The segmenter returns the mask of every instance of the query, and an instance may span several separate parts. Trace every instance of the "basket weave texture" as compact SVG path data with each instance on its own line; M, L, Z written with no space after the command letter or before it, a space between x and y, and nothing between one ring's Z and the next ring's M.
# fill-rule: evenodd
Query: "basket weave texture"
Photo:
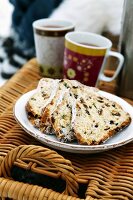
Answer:
M87 155L83 155L61 152L52 150L37 141L26 133L16 122L13 115L13 107L16 101L22 94L35 88L41 76L39 73L39 68L35 59L32 59L5 84L0 90L0 198L5 199L7 198L17 200L26 199L35 200L73 200L84 199L88 200L101 199L117 200L133 199L133 143L128 144L119 148L99 154ZM38 174L45 175L54 179L62 179L65 183L65 188L62 192L57 192L49 188L17 181L13 179L11 171L13 166L16 166L23 169L29 170ZM110 92L114 92L116 88L114 82L106 84L100 81L99 86L100 88ZM133 105L133 101L129 100L128 101ZM106 72L109 76L111 71Z

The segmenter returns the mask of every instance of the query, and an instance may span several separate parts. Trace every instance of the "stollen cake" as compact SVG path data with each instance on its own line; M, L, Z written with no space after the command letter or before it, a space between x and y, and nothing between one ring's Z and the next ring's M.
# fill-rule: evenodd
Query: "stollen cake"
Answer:
M108 139L116 133L130 124L131 118L129 114L123 110L123 109L119 104L104 97L100 95L99 90L93 87L89 87L82 84L77 81L73 80L63 79L56 79L42 78L39 83L36 91L34 95L27 101L26 109L29 119L34 126L40 129L43 134L55 134L58 140L64 142L71 142L75 139L79 144L90 145L96 145L100 144Z
M53 79L48 78L44 78L40 80L36 91L34 95L30 98L26 106L26 109L28 113L28 116L32 124L38 127L40 122L41 117L43 109L49 104L54 97L55 96L58 85L58 80L54 81Z

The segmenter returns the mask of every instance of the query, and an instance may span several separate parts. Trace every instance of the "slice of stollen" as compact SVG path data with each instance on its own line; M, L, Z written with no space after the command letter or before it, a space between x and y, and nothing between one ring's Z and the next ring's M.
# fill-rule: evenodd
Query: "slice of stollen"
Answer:
M131 121L129 114L124 111L121 107L121 106L114 102L107 99L107 98L103 97L97 93L93 95L90 95L85 92L83 93L82 91L82 97L77 100L76 105L76 116L74 124L74 130L75 136L80 144L85 144L90 145L94 144L99 144L103 142L109 138L117 132L129 125Z
M38 127L39 125L41 116L44 109L52 100L56 94L56 89L57 91L58 87L59 80L55 80L46 78L47 79L43 78L44 79L41 79L39 83L36 91L34 95L29 99L27 104L26 106L26 110L28 114L28 116L32 124Z
M53 130L54 128L58 140L62 141L63 142L70 142L74 140L75 138L73 130L73 123L75 115L74 110L75 112L75 106L74 99L70 91L69 91L67 92L66 92L62 100L61 104L58 105L56 109L52 114L51 119L53 127Z

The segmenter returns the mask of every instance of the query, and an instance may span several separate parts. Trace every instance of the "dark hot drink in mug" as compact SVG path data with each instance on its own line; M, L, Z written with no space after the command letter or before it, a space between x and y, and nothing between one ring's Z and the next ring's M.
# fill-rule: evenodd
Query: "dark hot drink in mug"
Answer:
M64 26L51 25L46 25L41 27L45 28L56 29L63 28Z
M85 46L98 47L100 47L98 45L86 43L78 43Z

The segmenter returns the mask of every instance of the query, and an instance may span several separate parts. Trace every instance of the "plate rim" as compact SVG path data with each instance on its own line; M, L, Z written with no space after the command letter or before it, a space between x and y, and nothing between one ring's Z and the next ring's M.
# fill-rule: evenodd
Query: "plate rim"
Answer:
M24 127L22 123L18 118L16 114L16 107L19 102L27 95L31 94L32 95L38 89L33 89L35 90L32 90L23 94L15 103L14 107L13 108L13 113L14 117L17 122L22 128L24 130L30 135L42 143L48 145L51 143L50 146L51 146L56 149L60 147L62 151L67 151L69 150L76 151L71 153L83 153L80 151L84 151L84 153L88 153L87 151L89 151L89 153L94 153L97 151L99 152L102 151L113 149L117 147L118 147L122 146L132 141L133 139L133 137L121 142L118 142L109 144L105 144L103 143L99 145L82 145L66 143L61 142L57 140L50 140L50 138L40 137L42 138L37 137L33 131L31 131L25 127ZM120 97L118 97L118 96L105 91L99 90L100 94L101 92L104 93L106 96L106 94L119 99L128 105L132 107L131 105ZM44 137L46 135L42 133L37 129ZM131 116L131 123L133 122L133 118ZM32 127L36 129L34 126ZM29 122L28 118L27 119ZM48 143L46 142L50 142ZM25 108L25 105L24 106Z

